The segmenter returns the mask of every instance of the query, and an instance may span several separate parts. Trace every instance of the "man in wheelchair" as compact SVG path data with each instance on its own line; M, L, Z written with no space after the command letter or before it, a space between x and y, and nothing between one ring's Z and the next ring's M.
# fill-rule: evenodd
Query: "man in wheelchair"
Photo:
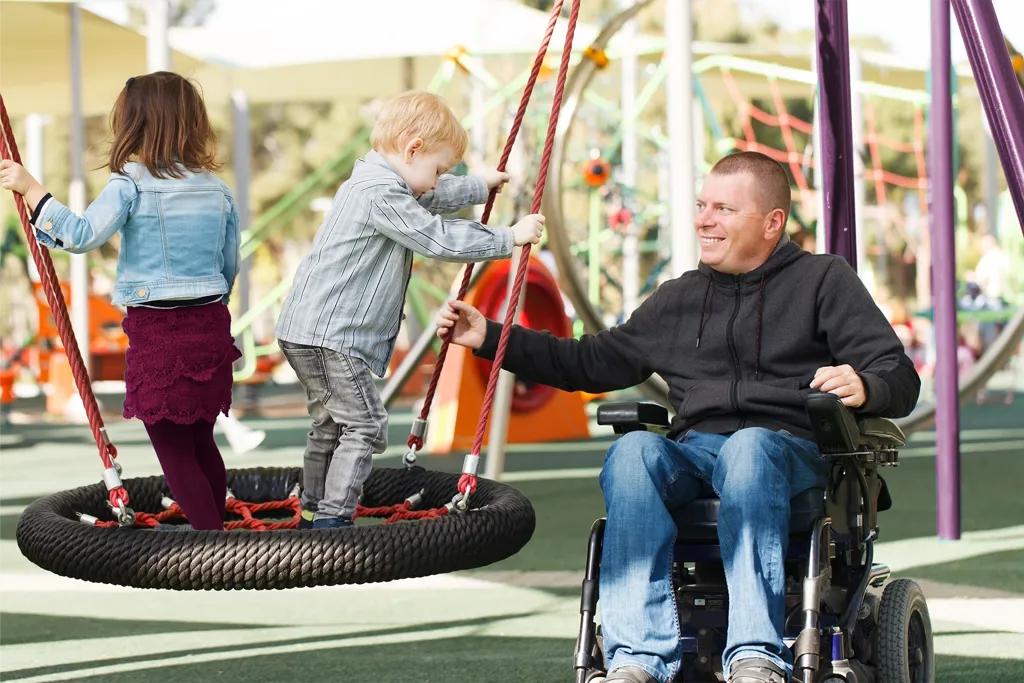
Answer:
M569 391L605 392L631 387L657 373L667 381L674 417L655 404L613 404L600 407L598 420L624 435L608 449L600 479L608 518L596 522L590 541L576 660L577 680L628 683L728 680L732 683L786 683L790 681L931 681L930 626L920 589L900 582L897 595L883 605L865 589L885 583L889 571L871 561L877 511L889 504L877 467L894 462L903 436L887 418L909 415L919 397L920 379L896 335L853 270L841 257L806 253L788 240L785 229L791 202L789 179L781 165L763 154L742 151L722 158L707 176L696 205L695 227L702 247L700 267L660 286L622 325L576 340L518 327L511 331L503 367L523 377ZM438 315L439 335L493 359L502 327L463 302L454 301ZM601 631L593 627L598 593L601 607ZM648 425L661 422L668 428L665 434Z

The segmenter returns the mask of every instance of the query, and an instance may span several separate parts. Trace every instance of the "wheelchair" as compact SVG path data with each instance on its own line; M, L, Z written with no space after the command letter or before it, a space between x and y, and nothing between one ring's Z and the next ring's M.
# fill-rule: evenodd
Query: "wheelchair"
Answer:
M906 444L902 430L891 420L870 417L857 420L835 395L822 393L809 396L805 405L820 452L833 463L823 488L810 489L791 499L789 550L786 559L786 615L783 640L794 656L793 680L802 683L933 683L935 676L931 623L923 591L914 581L901 578L890 581L890 568L874 561L873 545L878 536L877 515L891 507L891 498L878 469L898 465L898 450ZM728 624L728 596L717 534L718 498L698 498L672 513L678 529L674 553L673 581L684 655L679 677L687 683L727 680L721 666ZM605 517L594 522L589 539L581 600L581 623L573 662L577 683L599 680L606 674L600 626L595 625L602 544ZM637 430L660 431L668 429L668 412L656 403L608 403L598 407L598 424L611 426L618 435Z

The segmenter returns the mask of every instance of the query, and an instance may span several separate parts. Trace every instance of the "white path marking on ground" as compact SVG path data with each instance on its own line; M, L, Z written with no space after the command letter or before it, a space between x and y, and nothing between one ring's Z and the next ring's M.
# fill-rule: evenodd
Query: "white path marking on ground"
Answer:
M46 683L71 680L87 677L93 677L183 665L195 665L211 662L281 654L290 654L334 648L365 646L442 639L470 635L471 629L454 627L443 629L437 629L404 634L359 638L344 638L315 642L240 649L218 652L194 654L112 665L104 665L80 668L74 671L55 673L16 679L21 683Z
M889 566L893 572L906 572L914 568L945 563L1000 552L1024 549L1024 525L980 531L964 532L959 541L943 541L933 536L878 543L875 547L875 558Z
M932 636L936 654L968 658L984 658L1022 661L1022 652L1024 652L1024 636L1014 633L993 633L975 634L951 633L939 634ZM940 667L938 680L945 681L950 680L944 676ZM1009 681L995 681L988 679L984 683L1012 683Z
M576 600L561 599L557 615L503 618L486 625L442 628L426 628L399 633L361 636L362 628L303 627L265 630L243 630L176 633L105 639L103 650L119 657L154 657L149 660L109 665L95 659L97 651L94 641L65 641L58 650L53 643L3 647L5 671L30 668L43 661L52 666L81 664L77 670L22 678L20 683L45 683L121 673L279 654L288 654L338 648L414 642L468 636L573 638L576 625ZM939 654L1019 660L1024 643L1024 637L1018 633L996 632L964 634L964 630L977 629L988 630L986 623L992 621L991 600L938 600L932 615L936 627L935 646ZM935 615L944 612L957 614L957 622L944 622ZM314 642L278 644L274 641L318 639ZM211 646L228 648L218 652L194 652ZM20 666L10 667L8 657L13 654ZM976 610L965 609L972 603L979 603ZM504 647L515 648L515 644L506 642ZM249 644L239 650L233 647Z
M933 622L952 622L971 625L984 631L998 631L1024 634L1024 598L971 599L961 598L927 599L929 614ZM1024 657L1024 653L1018 652L1014 658Z
M116 605L120 619L153 619L158 617L167 621L265 625L269 628L186 631L109 638L98 632L90 639L2 646L0 670L7 672L39 666L41 660L52 666L94 663L100 656L147 657L173 652L219 647L230 648L288 640L299 640L346 634L361 637L392 629L430 630L446 623L481 622L465 627L475 634L572 638L578 619L578 600L558 597L539 590L492 584L489 590L469 600L453 580L446 587L404 592L391 590L391 585L381 585L372 593L335 590L304 589L274 592L172 594L136 590L129 600L114 602L109 595L75 594L72 610L67 595L4 596L4 607L8 616L21 611L55 616L100 616ZM295 620L295 614L302 614L303 627L283 626ZM420 640L420 632L405 635L404 640ZM103 648L97 650L95 638L103 637ZM237 656L230 652L222 658ZM13 606L7 599L14 596Z
M1001 439L1024 439L1024 429L1018 428L980 428L978 429L961 429L960 434L961 442L978 440ZM936 436L934 431L921 431L910 434L907 443L924 442L934 443Z
M961 442L960 449L960 454L967 454L1006 451L1017 451L1024 455L1024 444L1019 440L1012 441L978 442L977 443ZM899 451L899 458L935 457L935 446L924 446L922 447L905 448Z

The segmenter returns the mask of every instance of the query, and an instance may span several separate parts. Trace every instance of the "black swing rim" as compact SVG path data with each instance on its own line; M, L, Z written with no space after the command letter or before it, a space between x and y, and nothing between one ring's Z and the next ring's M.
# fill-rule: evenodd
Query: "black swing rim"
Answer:
M535 513L528 499L513 486L480 478L467 512L389 524L362 525L341 530L207 531L154 532L150 529L87 526L78 521L76 513L90 514L103 520L111 520L105 485L99 483L49 495L30 504L18 522L17 533L18 548L34 564L61 576L92 582L142 588L180 590L262 590L382 582L480 568L514 555L530 540L535 528ZM441 508L455 496L459 475L415 469L374 468L364 486L362 504L368 507L394 505L423 490L421 509ZM302 476L300 468L250 468L228 471L228 485L237 499L252 503L286 499ZM161 513L160 498L169 494L163 475L123 480L135 511Z

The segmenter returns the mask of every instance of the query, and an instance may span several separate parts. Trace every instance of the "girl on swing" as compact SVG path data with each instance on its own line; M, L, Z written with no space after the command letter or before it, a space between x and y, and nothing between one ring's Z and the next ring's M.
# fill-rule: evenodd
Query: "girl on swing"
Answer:
M231 405L232 364L241 354L232 341L227 303L239 268L239 222L230 188L216 176L216 140L201 94L191 82L174 73L158 72L128 79L113 108L111 122L113 141L109 157L110 181L80 217L51 196L23 167L7 159L0 163L0 186L25 196L38 241L46 247L76 253L92 251L120 233L119 255L112 303L128 307L123 326L130 342L126 354L124 417L143 421L172 493L194 530L223 530L227 473L212 431L219 414L227 415Z

